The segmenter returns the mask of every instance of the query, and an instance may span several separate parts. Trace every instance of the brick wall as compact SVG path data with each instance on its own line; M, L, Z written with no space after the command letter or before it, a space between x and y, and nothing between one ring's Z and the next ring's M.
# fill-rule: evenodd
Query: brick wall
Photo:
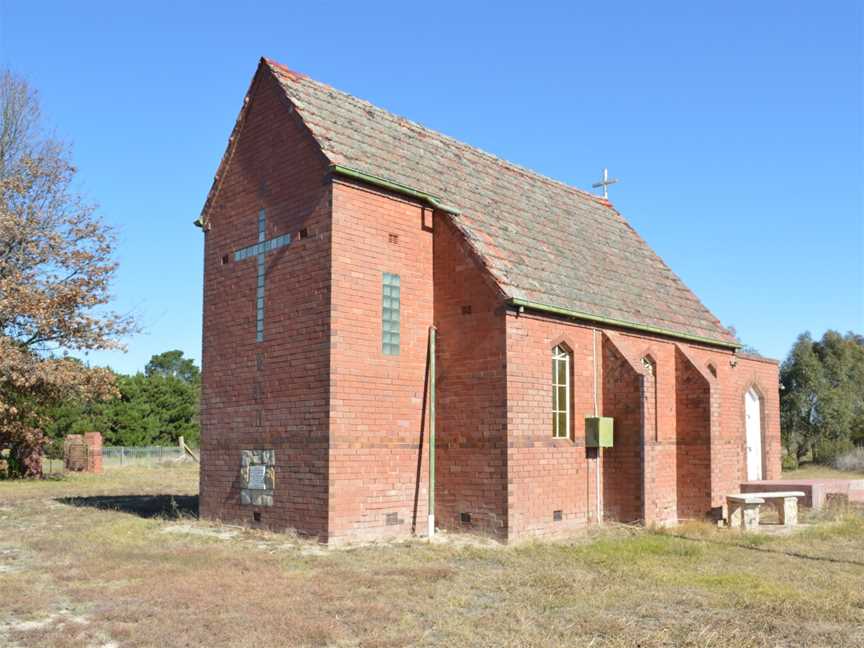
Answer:
M679 344L676 350L676 433L677 519L703 519L711 510L711 386L709 380L681 349Z
M642 474L643 456L643 388L641 367L631 362L608 336L603 335L603 395L602 414L614 419L614 446L603 450L603 464L602 469L604 514L608 520L631 522L643 519L643 478Z
M744 397L747 391L754 386L761 398L764 479L780 479L782 454L779 413L779 367L776 361L739 355L735 359L732 354L696 346L681 344L696 365L703 369L711 384L712 396L711 498L715 514L725 505L725 494L739 491L739 485L747 477ZM709 365L715 370L716 376L709 370Z
M562 535L575 529L581 529L596 515L595 462L596 451L586 449L584 417L593 414L593 338L591 329L533 315L509 312L506 319L507 337L508 537ZM562 343L571 353L572 410L570 439L553 439L551 408L552 404L552 349ZM554 520L554 511L561 511L561 521ZM599 359L601 341L598 335L597 343Z
M766 478L779 477L780 449L778 383L776 362L739 357L732 366L732 352L621 331L602 330L598 338L600 414L615 418L615 446L601 453L602 509L606 518L665 525L687 517L700 518L723 502L726 493L735 491L746 473L743 394L754 384L762 396ZM508 538L532 535L552 535L590 523L595 510L593 450L585 450L583 417L592 412L591 328L580 323L512 312L507 315L508 507ZM569 441L551 438L551 349L562 341L573 352L573 437ZM553 510L563 510L562 522L552 521ZM650 358L651 372L642 362Z
M609 338L630 363L643 377L643 419L645 444L643 450L643 521L647 524L671 524L677 520L676 431L676 380L675 343L635 333L606 332ZM650 371L646 368L645 359L653 366Z
M736 379L733 383L731 401L736 404L737 416L730 417L728 422L732 429L731 434L744 436L745 422L743 400L743 396L752 386L760 396L762 417L763 479L779 479L781 474L782 446L780 432L779 399L779 366L776 360L739 356L733 370L736 374Z
M78 470L98 474L102 472L103 466L103 458L102 454L103 444L103 438L100 432L89 432L82 434L69 434L64 439L65 469L70 470Z
M339 181L333 181L333 226L331 319L329 540L333 542L407 535L416 523L417 531L425 533L428 487L427 415L424 409L428 330L433 321L433 215L431 210L400 198ZM382 280L384 272L400 275L400 354L387 356L382 350Z
M437 331L437 412L436 515L439 526L454 529L468 529L503 536L506 531L507 509L506 454L506 356L505 323L498 290L481 270L476 259L460 234L446 216L436 220L434 240L435 320ZM470 515L470 522L463 523L461 513Z
M669 341L631 333L610 333L616 344L636 367L647 354L656 362L658 412L656 440L652 441L650 430L651 420L648 416L649 440L645 447L645 489L645 523L673 523L677 518L679 485L686 483L688 476L674 477L679 465L691 465L679 452L687 452L688 448L676 448L679 436L678 424L690 426L693 408L703 417L706 410L710 413L710 476L711 507L722 506L726 494L737 491L739 482L746 477L746 443L744 427L744 393L754 385L762 396L764 462L766 478L777 479L780 473L780 451L778 369L776 361L735 357L731 351ZM704 381L708 381L709 391L701 390L701 403L695 404L696 395L691 391L683 416L679 417L676 407L682 402L678 393L682 378L693 377L687 365L698 370ZM681 438L685 443L694 430L683 429ZM676 357L676 352L685 354L689 362L683 364ZM678 368L686 369L686 375L677 377ZM717 372L716 379L710 370L709 365Z
M253 82L245 119L236 134L236 144L208 213L211 229L205 234L201 475L201 513L204 517L280 529L289 528L324 539L327 534L327 473L329 393L330 221L330 187L326 180L327 165L316 144L290 109L268 73L260 69ZM240 506L239 491L241 449L275 449L276 483L273 507ZM267 238L288 233L296 239L289 246L266 254L265 341L256 344L256 262L254 257L235 263L232 252L257 241L257 221L260 208L266 209ZM299 239L300 230L306 229L307 238ZM260 523L254 522L254 512L260 514Z
M93 473L98 474L102 472L103 466L102 447L103 449L103 438L101 433L97 432L87 432L83 434L84 441L88 448L88 462L87 471Z

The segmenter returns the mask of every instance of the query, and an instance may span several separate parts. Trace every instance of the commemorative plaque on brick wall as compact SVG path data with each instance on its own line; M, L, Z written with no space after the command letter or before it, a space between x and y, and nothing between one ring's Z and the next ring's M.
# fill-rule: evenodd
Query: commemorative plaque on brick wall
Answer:
M241 450L241 483L240 498L241 504L259 506L272 506L275 489L275 452L272 448L267 450Z

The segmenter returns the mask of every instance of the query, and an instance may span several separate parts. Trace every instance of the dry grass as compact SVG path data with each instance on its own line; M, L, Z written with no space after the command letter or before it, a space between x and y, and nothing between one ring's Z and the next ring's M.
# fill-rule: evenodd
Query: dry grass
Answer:
M194 467L116 470L102 476L30 483L0 483L0 645L39 646L659 646L864 646L864 517L848 510L792 535L741 535L700 524L660 532L617 528L566 543L537 543L507 548L418 542L329 551L284 535L216 527L185 517L193 508L197 482Z
M795 470L784 471L782 475L782 479L817 479L821 478L840 479L864 479L864 471L846 470L839 470L827 465L812 463L802 465L802 466Z

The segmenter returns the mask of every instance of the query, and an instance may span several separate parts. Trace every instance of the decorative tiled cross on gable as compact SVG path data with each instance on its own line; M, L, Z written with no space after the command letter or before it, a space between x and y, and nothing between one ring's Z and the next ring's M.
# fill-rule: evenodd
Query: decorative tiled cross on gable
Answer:
M265 286L265 257L266 253L291 244L291 234L285 234L266 240L266 214L263 208L259 211L258 220L258 243L240 249L234 252L234 261L241 261L254 256L257 261L256 308L256 342L264 342L264 308Z

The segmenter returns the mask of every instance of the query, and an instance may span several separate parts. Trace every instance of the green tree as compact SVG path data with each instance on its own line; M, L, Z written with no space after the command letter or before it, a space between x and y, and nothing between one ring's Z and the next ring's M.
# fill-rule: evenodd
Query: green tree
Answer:
M141 383L141 398L151 409L151 415L157 422L158 430L151 443L160 444L164 443L176 444L178 438L183 435L188 443L197 443L200 435L198 421L199 386L198 382L192 383L171 375L165 376L157 374L149 376L135 376Z
M844 335L834 331L827 331L819 342L814 343L814 351L822 363L825 383L820 402L822 425L822 458L831 459L828 455L851 448L859 431L864 424L864 338L851 332Z
M200 371L192 359L183 357L183 352L179 350L171 350L152 356L145 368L145 374L149 377L154 376L173 377L191 384L197 384L200 380Z
M46 426L46 431L51 438L60 439L68 434L95 431L102 433L106 445L138 446L149 445L175 445L181 435L191 444L197 444L200 437L198 414L200 387L200 371L192 360L182 358L182 352L173 351L153 356L144 372L129 376L118 374L113 377L120 396L110 401L97 403L71 398L56 405L47 413L51 423Z
M819 341L814 341L808 332L800 336L782 365L780 375L784 389L781 395L781 424L784 445L799 461L808 454L821 461L829 460L836 454L850 448L853 443L864 443L864 337L851 332L844 335L834 331L827 331Z
M811 452L819 438L821 426L819 407L819 396L824 390L824 372L821 364L813 349L813 342L809 332L800 335L780 369L780 378L783 389L780 400L781 416L781 433L784 446L799 461Z

